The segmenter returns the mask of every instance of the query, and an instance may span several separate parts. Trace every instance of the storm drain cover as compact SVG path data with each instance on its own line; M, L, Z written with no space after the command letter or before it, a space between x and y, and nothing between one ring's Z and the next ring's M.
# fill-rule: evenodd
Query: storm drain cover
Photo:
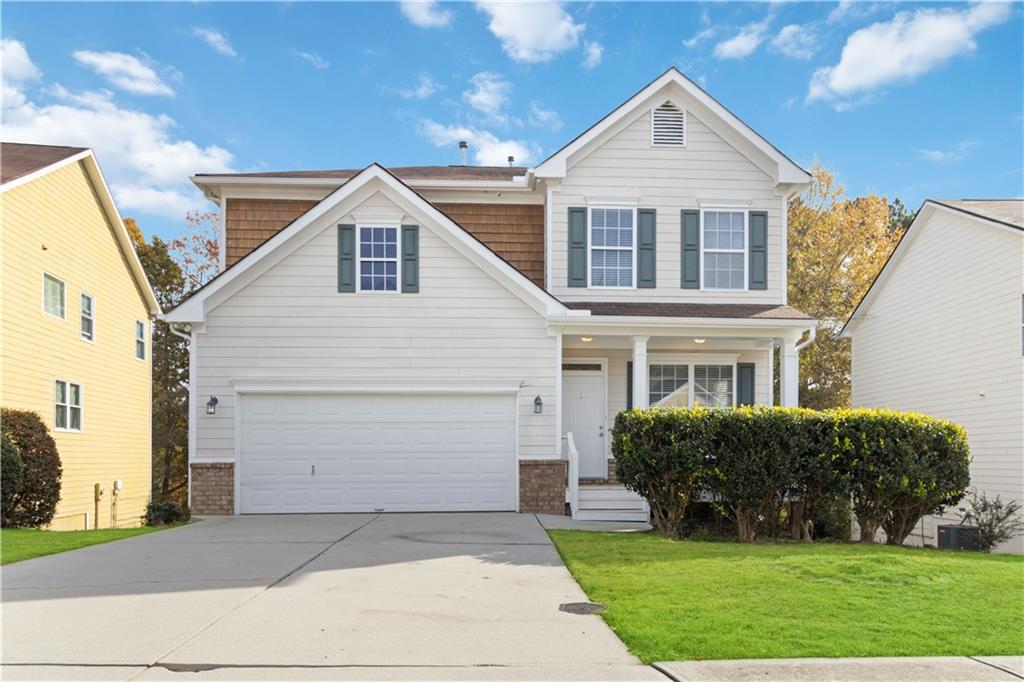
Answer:
M596 614L606 611L605 605L596 603L586 602L575 602L573 603L564 603L559 606L559 610L568 613L581 615Z

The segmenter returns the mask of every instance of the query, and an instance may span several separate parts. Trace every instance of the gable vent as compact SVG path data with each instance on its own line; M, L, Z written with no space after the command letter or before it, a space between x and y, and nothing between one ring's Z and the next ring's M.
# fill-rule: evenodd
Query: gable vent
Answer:
M652 146L686 146L686 116L684 111L670 102L666 102L652 110Z

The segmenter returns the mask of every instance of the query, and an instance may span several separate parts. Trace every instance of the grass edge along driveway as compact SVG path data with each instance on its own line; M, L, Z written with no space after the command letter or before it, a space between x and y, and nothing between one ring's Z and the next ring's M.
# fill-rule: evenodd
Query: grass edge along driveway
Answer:
M161 530L173 526L155 527L140 526L142 527L74 531L51 531L39 529L17 528L8 528L0 529L0 566L39 557L133 537Z
M670 660L812 657L1017 655L1024 653L1024 557L857 544L809 544L670 541L655 533L599 533L583 531L553 530L548 531L568 569L591 600L608 605L603 617L630 650L645 663Z

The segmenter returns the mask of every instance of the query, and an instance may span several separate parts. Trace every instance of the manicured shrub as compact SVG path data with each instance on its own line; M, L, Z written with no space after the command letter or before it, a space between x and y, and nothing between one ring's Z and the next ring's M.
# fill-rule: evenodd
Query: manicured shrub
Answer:
M172 500L164 500L162 501L152 501L148 503L145 515L142 517L145 524L149 526L159 526L187 522L190 518L190 513L189 508Z
M697 407L690 410L652 408L647 410L635 409L619 413L615 422L612 447L620 482L646 499L651 508L653 526L670 537L681 537L684 530L682 521L687 507L698 485L701 472L705 470L704 460L710 455L708 409Z
M7 527L7 520L13 508L13 502L24 487L24 467L17 446L5 435L1 435L0 440L0 526Z
M11 498L9 514L4 517L4 525L11 527L38 527L48 524L52 519L60 497L62 468L56 445L41 417L34 412L4 408L0 413L0 433L12 442L17 449L23 464L23 487Z
M843 504L847 512L846 525L849 529L849 475L841 465L841 455L833 446L834 421L830 413L808 410L789 410L788 414L791 421L789 446L792 451L792 481L788 496L790 503L788 507L791 537L796 540L811 541L815 534L815 520L831 516L836 504ZM834 525L836 518L831 518L830 525Z
M990 552L998 545L1008 541L1024 531L1024 522L1021 517L1021 505L1013 500L1003 502L998 495L993 499L986 496L984 492L979 495L973 491L968 500L964 523L974 525L978 530L979 545L983 551Z

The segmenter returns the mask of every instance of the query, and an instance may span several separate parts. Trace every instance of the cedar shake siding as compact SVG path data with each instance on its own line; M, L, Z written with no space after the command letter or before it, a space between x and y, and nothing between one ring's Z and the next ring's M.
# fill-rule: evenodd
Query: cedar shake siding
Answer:
M319 202L311 200L251 199L231 198L227 200L226 221L226 266L231 266Z
M539 286L544 287L544 205L435 203L435 206Z
M444 213L538 285L544 287L544 205L437 203L437 207ZM231 198L226 201L226 266L231 266L319 202L311 200L252 199Z

